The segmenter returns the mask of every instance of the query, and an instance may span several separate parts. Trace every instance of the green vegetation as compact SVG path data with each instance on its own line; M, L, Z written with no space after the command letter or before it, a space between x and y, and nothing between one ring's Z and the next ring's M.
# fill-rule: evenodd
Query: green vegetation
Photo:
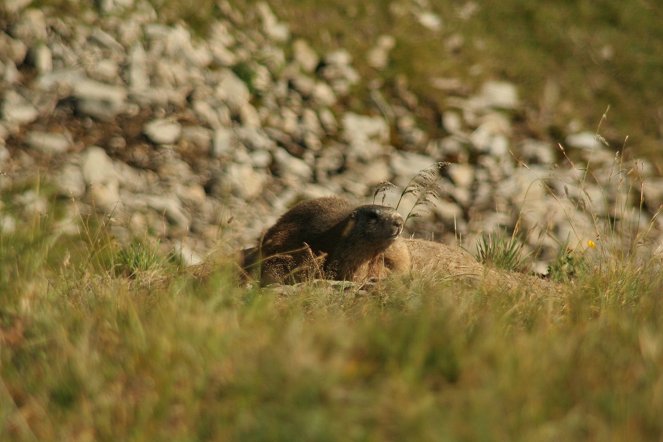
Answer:
M527 256L523 254L523 244L514 236L509 237L504 234L496 234L484 233L477 242L476 255L478 261L482 263L491 265L501 269L512 271L527 271Z
M240 287L225 266L206 278L194 278L140 242L121 248L110 236L104 222L82 221L80 235L57 234L57 215L23 214L14 234L0 234L0 433L2 440L457 440L500 439L513 440L658 439L663 432L663 280L659 262L605 257L592 266L577 267L576 276L552 294L472 286L433 275L388 280L367 291L302 285L283 293L274 290Z

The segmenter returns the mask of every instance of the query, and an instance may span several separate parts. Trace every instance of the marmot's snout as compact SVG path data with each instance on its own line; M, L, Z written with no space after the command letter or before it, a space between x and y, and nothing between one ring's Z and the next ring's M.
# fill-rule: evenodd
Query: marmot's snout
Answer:
M396 238L394 237L398 237L401 233L403 229L404 221L402 217L399 213L395 212L392 216L390 221L391 223L391 237Z

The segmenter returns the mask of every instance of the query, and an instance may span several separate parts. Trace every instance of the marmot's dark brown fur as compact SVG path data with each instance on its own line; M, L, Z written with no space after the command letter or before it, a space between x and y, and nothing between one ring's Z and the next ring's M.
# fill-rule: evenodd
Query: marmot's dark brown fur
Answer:
M325 197L303 202L286 212L263 236L255 249L248 249L244 253L244 264L260 263L261 271L260 277L262 284L301 281L312 277L345 280L356 280L374 276L374 267L380 271L401 271L409 269L409 255L399 256L399 250L408 251L396 242L403 228L403 219L393 208L377 205L355 206L345 199L334 197ZM384 252L389 248L391 257L385 261Z

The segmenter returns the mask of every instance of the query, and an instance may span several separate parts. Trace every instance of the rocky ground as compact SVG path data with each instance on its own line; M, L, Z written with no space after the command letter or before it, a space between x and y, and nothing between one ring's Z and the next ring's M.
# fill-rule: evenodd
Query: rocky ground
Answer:
M217 246L235 248L248 245L295 200L330 194L345 195L359 202L370 202L384 181L395 185L374 198L393 205L417 173L428 168L436 173L435 188L420 183L416 193L408 193L398 208L407 216L418 197L431 203L416 208L407 226L411 234L450 243L459 241L472 251L477 235L486 232L517 231L529 250L538 254L533 269L542 271L563 245L607 241L605 224L628 232L656 248L663 238L663 226L655 216L663 200L663 182L648 162L620 157L620 146L609 146L592 131L577 130L567 134L563 147L533 136L518 127L523 111L517 85L491 80L475 91L460 90L438 78L434 81L450 92L445 107L440 110L441 138L432 138L419 126L414 112L420 99L402 83L394 100L375 80L366 85L353 67L352 57L343 48L321 55L308 42L291 36L287 23L281 22L265 2L242 14L223 1L219 4L224 17L212 23L205 38L194 37L185 24L163 25L151 5L143 0L103 1L73 18L26 6L26 0L5 1L0 42L0 189L13 198L0 207L0 229L9 234L21 217L9 207L46 212L49 202L33 188L15 192L36 175L53 184L69 208L68 223L62 223L64 231L75 231L79 214L95 210L109 216L114 234L122 241L147 235L159 238L164 247L178 251L186 262L196 263ZM395 40L386 34L365 57L378 70L385 67ZM372 103L363 114L347 106L359 88L369 91ZM434 26L435 15L425 13L423 25Z

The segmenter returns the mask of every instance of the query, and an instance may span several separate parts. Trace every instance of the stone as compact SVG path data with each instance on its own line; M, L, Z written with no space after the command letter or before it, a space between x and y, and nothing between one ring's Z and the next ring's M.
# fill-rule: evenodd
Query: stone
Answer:
M84 151L82 157L82 171L85 182L88 186L113 182L117 182L118 178L112 159L107 154L103 148L96 146L91 146Z
M286 24L280 23L266 2L260 2L257 6L258 12L262 20L263 30L268 37L277 42L283 42L287 41L290 35L288 27Z
M64 134L39 131L30 131L26 137L26 142L30 148L34 149L47 154L58 154L65 153L71 145L71 139Z
M304 161L291 155L284 148L277 148L273 153L274 162L278 171L278 175L286 179L292 179L301 180L308 182L312 176L312 168Z
M53 64L52 55L50 50L46 44L42 43L38 43L30 49L27 56L30 62L37 70L39 74L43 74L51 72L53 68Z
M433 13L429 11L424 11L417 14L417 19L421 25L430 30L436 32L442 29L442 20L438 15Z
M86 185L84 177L80 167L75 164L68 163L60 170L55 179L55 185L59 194L67 197L76 198L82 197L85 193Z
M224 69L218 76L217 85L215 92L217 97L228 104L231 109L236 110L242 107L249 102L251 95L247 86L235 73L228 69Z
M147 89L150 85L150 81L147 69L147 55L141 43L137 42L130 50L128 60L129 65L128 68L129 85L132 90L142 90Z
M244 200L252 200L260 195L266 182L266 176L262 173L257 172L250 164L232 164L228 170L228 177L227 177L232 193L236 196Z
M231 156L238 143L238 141L232 129L224 127L220 127L214 131L212 139L211 149L210 153L212 157L217 158L224 156Z
M46 41L48 37L45 14L41 9L31 8L22 13L18 21L14 23L11 29L11 35L15 38L29 44L41 41Z
M524 139L520 146L520 152L524 161L528 164L547 164L552 165L555 161L555 154L552 146L546 142L534 139Z
M468 189L470 188L474 181L474 167L470 165L466 164L450 164L446 169L447 172L454 184L460 187Z
M434 162L428 156L410 152L397 152L390 156L390 166L395 176L394 179L394 184L403 187L407 185L418 173L434 165Z
M352 155L364 160L369 160L379 154L384 153L383 145L388 142L389 134L389 129L385 120L379 117L372 117L360 115L352 113L347 113L342 117L343 137L350 145Z
M318 54L313 49L305 40L298 39L293 42L292 48L294 61L295 60L304 72L310 73L314 72L320 61Z
M368 64L372 67L379 70L384 69L388 65L389 59L389 53L395 45L396 41L394 37L389 35L381 35L378 39L376 46L368 52L367 57Z
M209 152L212 146L211 142L212 138L212 134L210 130L200 126L186 126L182 128L181 139L187 142L202 152Z
M182 207L179 199L173 196L145 195L143 198L145 203L151 208L161 214L166 216L167 219L177 227L183 230L188 231L190 224L190 220Z
M22 206L26 213L31 214L38 214L43 215L47 213L49 207L46 197L42 194L34 190L29 190L15 196L14 201L17 205Z
M181 125L175 121L167 119L154 119L144 125L143 132L149 140L156 144L173 144L178 141L181 135L182 131Z
M74 83L74 96L77 100L77 108L80 112L102 120L109 120L113 118L123 110L127 97L127 90L123 87L115 86L88 79L85 79Z
M10 90L6 92L2 105L2 116L4 120L11 124L18 124L20 125L30 123L38 119L39 113L35 107L15 91Z
M574 134L567 136L566 140L566 144L571 147L588 150L601 149L602 145L594 133L587 131Z
M18 13L32 3L32 0L4 0L4 7L7 12L11 14L16 14Z
M519 106L519 101L517 89L512 83L500 81L489 81L484 83L479 94L479 98L485 107L490 107L510 110L515 109Z

